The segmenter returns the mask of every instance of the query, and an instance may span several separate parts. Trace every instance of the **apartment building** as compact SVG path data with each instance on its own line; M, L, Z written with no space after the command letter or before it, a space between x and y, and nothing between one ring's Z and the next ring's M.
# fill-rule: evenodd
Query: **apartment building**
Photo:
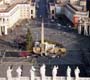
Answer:
M77 26L79 18L84 17L88 18L89 17L89 13L86 9L86 0L68 0L70 1L66 4L63 3L63 7L61 2L61 5L60 3L55 5L58 5L54 8L56 8L56 14L63 14L76 26Z
M12 27L18 20L23 19L34 19L36 17L36 13L35 10L36 12L35 3L31 3L27 2L28 3L24 2L26 3L17 3L10 5L5 5L7 4L0 5L1 6L3 7L0 9L0 35L7 35L8 33L8 29L11 28L12 28Z

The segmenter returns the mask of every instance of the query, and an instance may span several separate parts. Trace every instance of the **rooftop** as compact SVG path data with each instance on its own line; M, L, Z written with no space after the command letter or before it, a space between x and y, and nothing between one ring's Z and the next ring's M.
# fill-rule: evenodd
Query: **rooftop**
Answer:
M32 5L30 6L34 6L34 5L33 1L31 4L30 2L30 0L23 0L25 1L21 0L16 0L14 1L10 4L5 3L5 4L0 5L0 12L2 13L3 12L7 12L14 8L17 4L30 4Z
M4 4L2 5L0 5L0 11L2 11L6 10L8 6Z
M0 0L1 3L2 0Z
M82 9L82 7L81 6L68 4L69 5L66 5L68 9L72 11L73 12L84 12L85 14L86 11Z

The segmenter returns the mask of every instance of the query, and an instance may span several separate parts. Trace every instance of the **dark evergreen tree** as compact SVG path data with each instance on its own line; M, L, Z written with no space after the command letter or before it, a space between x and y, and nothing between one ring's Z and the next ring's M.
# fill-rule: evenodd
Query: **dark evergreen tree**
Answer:
M26 49L27 51L31 51L33 46L33 41L32 36L30 30L30 29L27 30L26 39Z

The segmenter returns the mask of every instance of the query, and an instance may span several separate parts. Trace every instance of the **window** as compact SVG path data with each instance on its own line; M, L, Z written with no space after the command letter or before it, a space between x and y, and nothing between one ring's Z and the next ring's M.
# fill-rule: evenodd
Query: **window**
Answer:
M31 16L31 19L33 19L33 16Z
M31 10L31 14L33 14L33 10Z
M54 14L54 10L52 10L52 14Z

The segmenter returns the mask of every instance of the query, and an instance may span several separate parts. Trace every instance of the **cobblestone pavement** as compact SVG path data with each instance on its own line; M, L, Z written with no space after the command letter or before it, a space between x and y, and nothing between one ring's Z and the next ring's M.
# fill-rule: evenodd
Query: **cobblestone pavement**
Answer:
M19 39L21 37L19 36L24 36L26 34L27 30L24 26L25 20L24 20L22 21L17 22L17 24L16 24L12 27L16 27L14 29L10 30L9 31L8 35L2 36L0 36L0 50L4 49L11 50L18 50L16 46L17 46L16 42L15 44L14 41ZM19 25L18 26L18 24L19 24ZM22 27L22 25L23 25L23 26ZM23 38L22 37L22 39L23 39Z
M55 23L49 22L48 23L49 24L45 24L45 39L52 40L63 44L63 45L67 50L67 54L63 57L59 59L41 58L43 57L37 58L37 63L39 64L40 62L40 64L44 63L53 64L51 65L58 63L56 64L63 65L83 65L83 67L85 63L84 63L82 59L83 59L82 56L82 50L84 50L84 54L88 54L87 53L90 48L90 39L89 37L81 36L83 35L79 35L74 31L76 30L71 30L71 29L65 26L63 28L63 25L59 27L58 28L56 21ZM34 40L40 40L41 27L39 26L41 26L41 22L39 21L28 20L28 22L26 23L22 23L20 27L19 26L17 27L7 36L0 37L0 49L11 49L9 50L17 49L16 47L12 47L13 44L14 46L13 41L13 40L17 38L17 36L24 35L26 34L27 28L30 28ZM13 59L6 59L7 61L11 60L12 62L16 62L19 60ZM84 66L83 69L85 69ZM23 61L25 60L20 60ZM48 22L44 22L46 23ZM27 60L26 62L28 62Z

